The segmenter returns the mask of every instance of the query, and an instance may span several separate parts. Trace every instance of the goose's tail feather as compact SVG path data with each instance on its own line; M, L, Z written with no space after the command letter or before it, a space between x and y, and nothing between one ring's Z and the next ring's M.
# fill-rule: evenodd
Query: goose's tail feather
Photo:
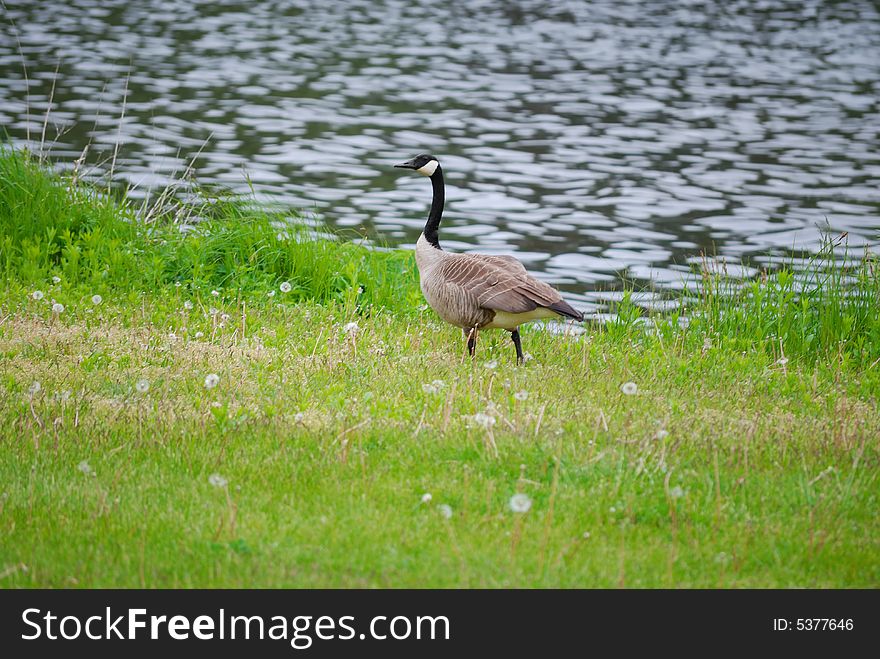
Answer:
M548 308L564 316L580 322L584 320L583 314L575 309L564 300L560 300L549 305Z

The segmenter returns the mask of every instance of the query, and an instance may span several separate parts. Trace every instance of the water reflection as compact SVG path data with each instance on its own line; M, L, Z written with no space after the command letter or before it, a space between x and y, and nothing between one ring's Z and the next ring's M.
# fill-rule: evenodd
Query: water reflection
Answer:
M880 217L880 114L877 97L880 74L880 16L872 2L613 2L421 2L391 0L355 2L223 1L176 3L165 0L52 2L23 0L6 7L0 33L0 121L16 140L40 140L45 112L53 98L45 138L58 162L69 166L89 142L92 162L106 165L120 141L114 176L140 196L180 176L192 158L200 179L247 193L251 185L260 199L315 212L333 225L360 229L393 243L411 245L420 231L431 193L426 181L394 172L389 165L420 151L440 154L449 184L444 242L449 248L518 253L530 269L566 289L587 308L596 302L591 290L619 288L621 275L663 289L687 286L695 256L705 250L726 261L730 276L751 276L753 269L731 270L743 259L758 267L791 251L817 251L824 231L848 232L850 249L876 248Z

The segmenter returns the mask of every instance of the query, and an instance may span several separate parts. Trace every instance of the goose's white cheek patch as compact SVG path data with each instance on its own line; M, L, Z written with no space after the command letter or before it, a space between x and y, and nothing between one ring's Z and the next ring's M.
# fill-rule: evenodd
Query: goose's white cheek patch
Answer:
M415 171L425 176L429 177L433 175L436 170L439 162L435 160L431 160L423 166Z

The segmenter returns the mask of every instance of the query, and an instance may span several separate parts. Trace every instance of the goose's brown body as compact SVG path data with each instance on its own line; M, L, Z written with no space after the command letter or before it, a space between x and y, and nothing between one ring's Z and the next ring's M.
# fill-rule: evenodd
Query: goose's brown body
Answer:
M446 252L433 246L421 235L416 248L416 258L420 276L421 289L428 303L446 322L465 329L499 328L513 330L528 321L565 315L578 319L582 318L578 312L565 303L558 291L528 274L520 262L512 257L462 253L458 254Z

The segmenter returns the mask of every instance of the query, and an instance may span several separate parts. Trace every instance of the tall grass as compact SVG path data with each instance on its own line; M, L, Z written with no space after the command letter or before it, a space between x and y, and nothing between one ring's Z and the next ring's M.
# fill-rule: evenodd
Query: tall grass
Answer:
M758 348L775 355L784 364L790 357L836 359L866 366L880 357L880 267L875 256L867 251L861 259L836 260L835 251L846 238L841 236L835 239L828 238L818 254L800 262L790 259L773 271L763 273L760 278L743 283L715 274L704 275L698 302L691 317L691 330L704 337L722 339L744 350Z
M284 280L292 285L288 300L336 301L360 307L402 307L401 301L418 299L411 254L399 251L381 251L334 239L328 230L316 231L299 217L270 212L242 200L210 196L204 192L195 205L176 201L158 213L141 213L127 200L56 173L26 153L2 147L0 157L0 267L6 277L33 284L57 275L73 286L88 286L90 290L157 290L180 283L200 288L267 292Z

